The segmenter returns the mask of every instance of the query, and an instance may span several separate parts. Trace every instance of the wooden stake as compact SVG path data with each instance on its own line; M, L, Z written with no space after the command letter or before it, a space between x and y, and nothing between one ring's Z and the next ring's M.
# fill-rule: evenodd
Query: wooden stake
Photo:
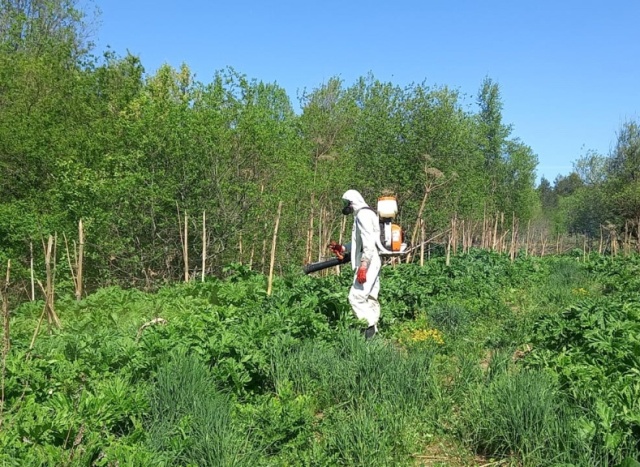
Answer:
M512 263L515 259L516 254L517 250L517 225L515 216L515 212L512 212L512 232L510 250L510 259Z
M454 217L453 217L451 222L452 230L452 246L453 254L456 255L457 253L457 248L458 230L458 226L457 213L454 213Z
M4 327L3 338L3 362L10 348L10 321L8 299L8 291L10 279L11 260L8 260L7 264L5 281L0 291L0 300L2 303L2 311ZM3 394L2 400L4 400L4 392ZM4 383L3 385L3 392L4 390Z
M5 387L6 369L6 358L10 350L10 320L8 300L8 291L10 279L11 260L7 261L6 278L3 286L0 290L0 300L2 303L3 325L3 339L2 362L2 369L0 385L0 427L2 427L4 416Z
M424 209L430 192L430 188L426 187L424 195L420 205L416 221L414 225L413 231L411 237L411 245L414 245L416 241L420 224L420 222L422 219ZM406 263L410 263L411 259L411 253L407 254Z
M272 291L273 275L277 242L278 229L282 207L282 201L280 201L278 207L273 236L271 254L269 273L268 280L267 295L271 295Z
M421 236L420 257L420 266L424 268L424 260L425 240L425 231L424 222L421 218L420 222L421 232Z
M500 228L500 232L504 232L501 238L499 245L499 251L500 253L504 252L506 248L505 245L505 241L507 232L505 232L504 231L504 223L505 225L504 218L505 220L504 212L502 212L501 215Z
M74 241L74 262L72 263L70 255L69 247L66 235L63 232L63 236L65 244L65 250L68 263L70 271L74 285L74 289L77 297L77 278L75 272L77 265L77 249Z
M30 242L30 267L31 289L31 301L35 301L35 282L34 263L33 246L33 242Z
M76 299L81 300L83 293L83 264L84 252L85 238L83 224L82 219L79 220L78 228L79 242L78 247L77 270L77 278Z
M603 238L603 228L601 224L600 227L600 236L599 247L598 251L600 255L602 254L603 250L604 239ZM640 231L639 234L640 236Z
M630 238L628 220L625 221L623 246L624 256L628 256L630 252Z
M323 242L323 237L322 232L323 224L324 208L320 208L320 214L318 218L318 261L321 261L323 257L324 253Z
M46 314L49 326L61 327L60 321L55 311L55 276L56 266L57 234L55 236L49 235L48 243L45 252L45 263L47 282L45 292L45 306Z
M45 303L44 307L33 334L28 351L30 352L33 348L40 329L45 316L47 311L47 304ZM39 283L44 292L46 297L46 292L42 286L43 285ZM27 359L29 359L29 355L27 355Z
M339 235L338 242L341 246L343 244L343 240L346 228L346 222L347 216L342 216L341 225ZM335 271L337 275L340 275L340 271L341 271L340 265L336 265L336 267Z
M203 210L202 217L202 260L201 269L202 267L201 276L201 282L205 282L206 259L207 255L206 226L206 212L207 211Z
M486 232L487 228L486 209L486 202L484 206L483 216L483 220L481 238L481 247L482 249L486 248Z
M313 192L311 195L311 205L310 203L311 208L310 213L309 224L307 234L307 243L305 257L306 262L309 263L312 261L313 242L314 226L314 198L315 196Z
M524 250L524 254L525 256L529 256L529 250L531 243L531 220L530 218L528 223L527 221L527 245Z
M265 236L263 239L263 243L261 261L261 273L264 274L264 270L266 262L266 250L267 240ZM265 229L266 231L266 227L265 225Z
M184 238L183 247L184 269L184 281L189 283L189 269L188 246L188 215L185 210L184 219Z
M446 257L446 266L450 266L451 251L452 243L453 230L451 229L450 228L449 232L447 248Z
M83 291L83 267L84 245L84 234L82 220L80 220L78 226L78 246L73 240L73 251L74 257L72 262L70 255L69 245L65 234L63 232L63 236L65 243L66 254L70 271L74 285L74 291L77 302L81 300Z

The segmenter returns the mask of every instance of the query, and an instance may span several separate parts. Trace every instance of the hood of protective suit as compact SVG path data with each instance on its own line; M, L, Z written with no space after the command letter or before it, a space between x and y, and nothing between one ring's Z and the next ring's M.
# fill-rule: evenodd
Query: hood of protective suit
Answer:
M350 189L343 194L342 199L349 201L352 205L354 212L356 212L361 209L368 206L361 194L357 190Z

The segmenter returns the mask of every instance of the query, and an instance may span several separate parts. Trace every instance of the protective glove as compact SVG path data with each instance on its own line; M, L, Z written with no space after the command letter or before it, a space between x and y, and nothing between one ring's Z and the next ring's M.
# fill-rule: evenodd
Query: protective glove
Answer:
M328 246L328 247L334 254L339 260L343 260L345 247L337 242L332 240Z
M356 279L359 284L364 284L366 281L366 276L368 267L365 265L361 265L358 270Z

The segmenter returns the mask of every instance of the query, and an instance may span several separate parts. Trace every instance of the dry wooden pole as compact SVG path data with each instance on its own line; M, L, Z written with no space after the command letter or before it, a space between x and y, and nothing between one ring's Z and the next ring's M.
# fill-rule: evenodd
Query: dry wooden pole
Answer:
M184 218L184 228L183 247L184 269L184 281L187 282L189 281L189 269L188 246L188 215L185 211Z
M33 242L30 242L30 267L31 289L31 301L35 301L35 282L34 263L33 246Z
M79 239L78 246L76 282L76 300L81 300L83 293L83 262L84 252L85 238L83 224L82 219L80 219L78 225L78 231Z
M11 261L8 259L6 273L6 278L4 284L0 290L0 300L2 303L3 325L3 339L2 362L2 369L0 385L0 427L2 427L4 416L5 386L6 370L6 358L10 349L10 321L8 301L8 290L10 279L10 273Z
M55 311L55 276L56 266L57 234L55 236L49 235L47 246L45 250L46 286L45 293L45 306L46 314L49 326L61 327L60 321Z
M202 268L201 275L201 282L204 282L205 280L206 261L207 253L206 219L206 212L207 211L203 210L202 219L202 257L201 270Z
M421 203L411 237L411 245L414 245L416 241L420 224L420 222L423 218L423 212L430 192L430 188L427 188ZM406 259L406 263L410 263L412 254L408 253Z
M320 208L320 213L318 219L318 261L321 261L324 253L323 242L323 233L322 231L324 218L323 220L324 212L324 208Z
M462 246L462 252L463 254L467 253L467 231L466 229L468 228L466 224L465 219L460 220L461 226L461 235L460 235Z
M77 278L75 272L77 268L77 249L74 241L74 259L73 264L71 259L70 254L68 242L65 234L63 232L63 239L64 237L66 255L70 271L74 285L74 289L77 293Z
M272 291L273 275L277 242L278 229L282 207L283 202L281 200L278 205L273 237L272 244L270 264L268 280L267 295L271 295Z
M263 239L262 253L261 258L261 273L264 274L264 270L266 262L266 250L267 240L265 236ZM266 231L266 227L265 225L265 229Z
M617 234L613 225L610 229L611 243L612 256L617 256L618 252L618 248L619 244L618 243Z
M420 258L420 266L424 268L424 260L425 240L425 229L424 222L421 218L420 222L421 226L421 237Z
M250 254L248 267L250 271L251 269L252 271L253 259L254 261L255 248L255 244L253 241L252 244Z
M343 240L346 228L346 222L347 216L342 216L341 225L339 235L338 244L342 245L343 244ZM340 265L336 265L336 267L335 271L337 275L339 275L341 270Z
M78 226L78 244L73 240L73 261L72 263L68 242L65 234L63 234L65 245L66 254L70 271L74 285L74 293L77 301L81 301L83 290L83 267L84 245L84 233L82 221L80 219Z
M241 265L242 264L243 248L243 237L242 232L239 233L238 250L238 261Z
M603 238L603 228L601 224L600 227L600 236L599 247L598 251L600 255L602 254L603 250L604 239ZM640 231L639 234L640 236Z
M183 232L187 232L187 228L185 224L184 231L183 229L180 210L179 211L179 206L177 202L176 201L176 205L178 217L178 223L179 231L181 246L183 254L183 261L184 263L185 247L185 236ZM185 214L185 221L186 219L186 212ZM185 283L187 281L186 277L185 279ZM185 272L187 268L185 266Z
M527 226L526 246L525 249L525 256L529 256L530 245L531 235L531 220L529 220Z
M450 229L448 239L447 249L446 256L446 266L450 266L451 251L452 243L453 229Z
M452 219L451 223L452 229L452 250L454 255L458 254L457 253L458 228L458 224L457 213L455 213L453 218Z
M29 353L33 348L35 344L35 341L39 333L39 331L47 311L47 304L45 303L44 307L33 334L30 344L28 351L29 349ZM38 284L43 288L43 291L44 289L41 283ZM46 297L46 292L44 292L44 293Z
M505 251L506 251L506 237L507 231L506 233L504 229L505 223L505 215L503 211L501 214L500 227L500 231L504 233L501 238L500 243L499 250L501 253Z
M482 249L486 248L486 232L487 228L486 209L486 202L484 206L483 219L482 229L481 238L481 247Z
M510 259L512 263L515 259L516 254L518 245L517 244L518 232L518 228L515 216L515 212L512 213L512 230L510 250Z
M313 192L311 195L311 201L310 206L311 208L310 213L309 224L307 234L307 243L305 253L305 259L308 264L312 261L313 241L314 225L314 200L315 196Z
M0 291L0 300L2 303L2 311L4 327L3 336L3 362L10 348L10 328L9 330L10 323L9 316L8 293L10 278L11 260L8 260L7 264L5 281ZM4 401L4 393L2 399ZM4 384L3 389L4 391Z
M624 252L624 256L628 256L630 253L630 235L628 221L629 220L625 221L624 233L623 248Z

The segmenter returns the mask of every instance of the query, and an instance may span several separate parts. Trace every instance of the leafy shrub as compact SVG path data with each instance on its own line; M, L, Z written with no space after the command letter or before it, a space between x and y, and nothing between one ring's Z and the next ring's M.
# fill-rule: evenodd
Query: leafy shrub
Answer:
M622 299L618 296L610 296L596 299L590 298L583 299L560 314L542 317L537 324L534 342L535 349L527 359L529 366L549 368L556 374L563 388L577 406L585 408L580 420L581 434L596 449L602 449L610 456L610 460L620 461L625 452L636 456L640 451L640 408L637 403L640 398L640 384L637 379L640 362L640 299L639 294L634 300Z

